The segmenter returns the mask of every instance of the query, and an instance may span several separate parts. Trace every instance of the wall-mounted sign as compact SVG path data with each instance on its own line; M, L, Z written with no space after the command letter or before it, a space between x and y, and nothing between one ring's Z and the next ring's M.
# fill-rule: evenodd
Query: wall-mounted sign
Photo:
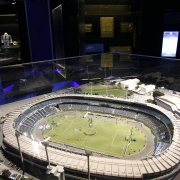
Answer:
M131 13L131 5L85 5L85 9L86 15L112 15L110 16L115 15L130 15Z
M121 22L120 25L120 31L123 32L133 32L133 22Z
M89 55L87 54L98 53L103 53L104 51L104 45L102 44L86 44L86 54Z
M101 38L113 38L114 36L114 17L100 17L100 21L101 33Z
M91 24L85 24L85 31L88 32L93 32L93 25Z

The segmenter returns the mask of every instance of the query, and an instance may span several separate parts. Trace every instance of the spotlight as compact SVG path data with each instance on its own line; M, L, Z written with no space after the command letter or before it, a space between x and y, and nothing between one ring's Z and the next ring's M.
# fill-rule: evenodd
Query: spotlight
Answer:
M13 0L12 4L16 4L16 0Z

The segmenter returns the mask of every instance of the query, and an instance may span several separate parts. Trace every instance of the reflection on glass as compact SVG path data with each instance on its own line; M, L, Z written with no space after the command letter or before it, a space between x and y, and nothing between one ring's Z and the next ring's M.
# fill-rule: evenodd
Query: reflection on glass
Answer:
M180 90L180 78L179 71L180 65L179 60L174 60L163 58L149 57L123 53L123 54L116 52L111 53L82 56L71 58L65 58L39 62L3 67L0 68L0 76L1 80L0 85L0 103L3 104L20 100L44 94L61 90L82 85L91 81L103 80L104 79L116 77L124 79L138 78L144 83L149 84L153 84L159 87L163 86L169 89L176 90ZM121 58L121 61L118 60Z

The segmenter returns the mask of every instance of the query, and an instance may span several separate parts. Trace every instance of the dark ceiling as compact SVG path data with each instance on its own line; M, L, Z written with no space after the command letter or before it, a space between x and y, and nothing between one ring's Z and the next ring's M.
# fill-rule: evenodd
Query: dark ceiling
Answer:
M0 0L0 5L9 4L10 4L14 1L12 0Z

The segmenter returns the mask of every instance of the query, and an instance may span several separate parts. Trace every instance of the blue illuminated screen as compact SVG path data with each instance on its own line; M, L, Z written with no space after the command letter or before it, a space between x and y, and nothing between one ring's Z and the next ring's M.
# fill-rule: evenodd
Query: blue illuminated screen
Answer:
M164 31L163 38L162 49L161 56L166 57L176 57L176 53L177 49L178 38L179 32L177 31Z

